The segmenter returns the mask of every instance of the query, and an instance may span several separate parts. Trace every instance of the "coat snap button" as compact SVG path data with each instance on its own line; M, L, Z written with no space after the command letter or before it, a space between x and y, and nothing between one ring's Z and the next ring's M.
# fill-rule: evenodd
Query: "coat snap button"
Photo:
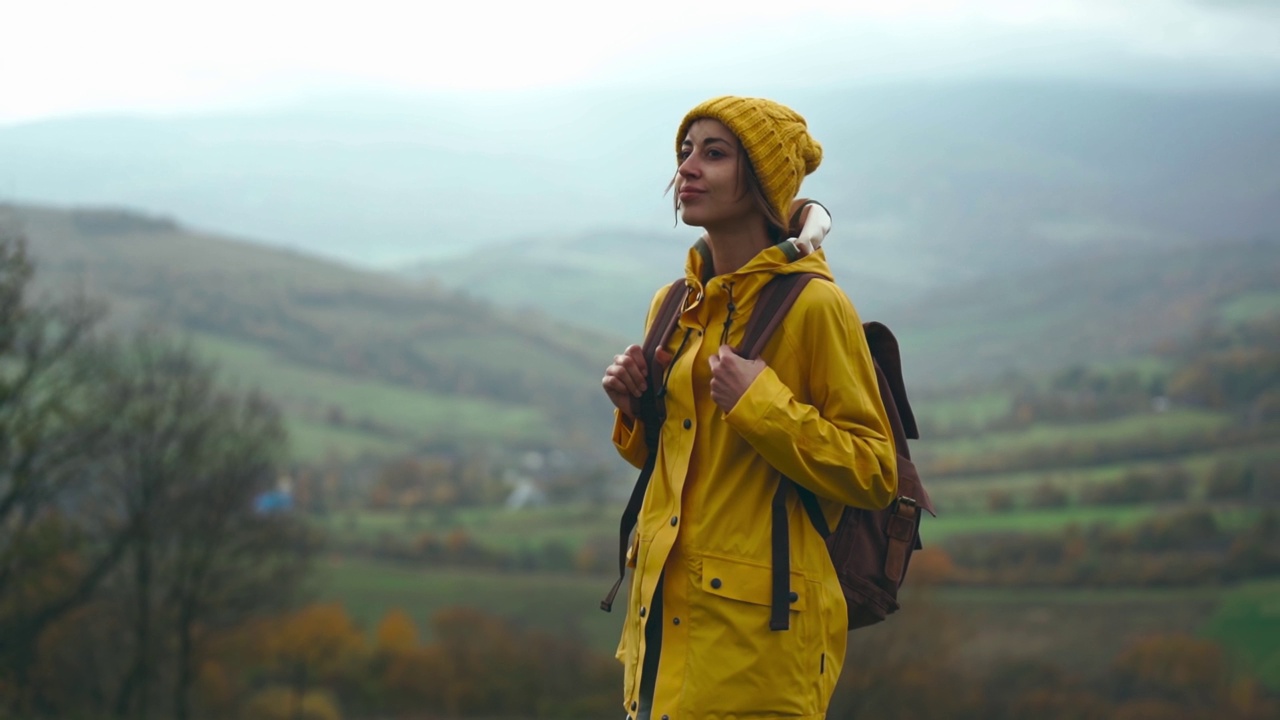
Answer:
M798 601L798 593L794 591L789 593L789 601L793 603Z
M646 614L646 608L642 606L639 611L639 616L643 618Z
M683 422L683 426L686 430L691 428L692 424L691 420L686 418Z
M673 516L670 521L671 526L676 526L678 523L678 518L677 516Z
M633 701L630 706L632 711L634 712L637 708L637 702Z
M710 586L714 589L719 589L722 584L721 580L718 578L713 578L710 582Z
M676 617L674 617L672 621L673 626L674 625L679 625L681 621L680 622L680 618Z
M661 719L662 720L669 720L669 716L667 715L663 715Z

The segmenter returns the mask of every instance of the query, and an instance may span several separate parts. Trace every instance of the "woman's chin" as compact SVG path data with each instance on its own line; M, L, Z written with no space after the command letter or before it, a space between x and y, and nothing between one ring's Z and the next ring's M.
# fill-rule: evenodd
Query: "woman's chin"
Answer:
M704 223L696 209L692 210L688 208L682 208L680 216L682 222L686 225L693 227L704 227Z

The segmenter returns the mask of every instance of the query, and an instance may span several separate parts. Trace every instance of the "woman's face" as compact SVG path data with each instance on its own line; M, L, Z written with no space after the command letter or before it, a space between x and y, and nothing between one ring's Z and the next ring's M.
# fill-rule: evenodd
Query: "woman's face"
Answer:
M703 227L735 223L750 215L759 213L743 181L741 150L736 137L722 122L705 117L692 123L682 144L675 188L682 219L687 225Z

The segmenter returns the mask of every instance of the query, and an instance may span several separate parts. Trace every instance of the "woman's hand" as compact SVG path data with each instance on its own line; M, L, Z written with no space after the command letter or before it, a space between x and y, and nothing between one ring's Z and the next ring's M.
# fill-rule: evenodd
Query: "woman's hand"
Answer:
M831 228L831 217L824 207L815 203L801 205L800 228L796 236L789 239L800 252L802 257L818 250ZM792 205L803 204L806 200L798 199Z
M761 359L747 360L737 355L731 346L725 344L720 347L719 352L708 359L711 370L710 394L712 399L721 410L727 413L736 405L751 384L767 365Z
M636 418L635 400L642 395L647 386L647 367L641 347L637 345L631 345L624 350L622 354L616 356L606 370L602 383L603 388L611 401L627 418L632 419Z

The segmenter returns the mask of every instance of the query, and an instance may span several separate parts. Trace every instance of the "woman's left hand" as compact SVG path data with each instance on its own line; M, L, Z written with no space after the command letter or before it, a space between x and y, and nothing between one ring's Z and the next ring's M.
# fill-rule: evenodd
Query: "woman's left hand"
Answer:
M738 402L751 384L767 365L763 360L747 360L737 355L729 344L721 345L718 353L709 358L711 371L710 394L712 399L722 411L729 412Z

